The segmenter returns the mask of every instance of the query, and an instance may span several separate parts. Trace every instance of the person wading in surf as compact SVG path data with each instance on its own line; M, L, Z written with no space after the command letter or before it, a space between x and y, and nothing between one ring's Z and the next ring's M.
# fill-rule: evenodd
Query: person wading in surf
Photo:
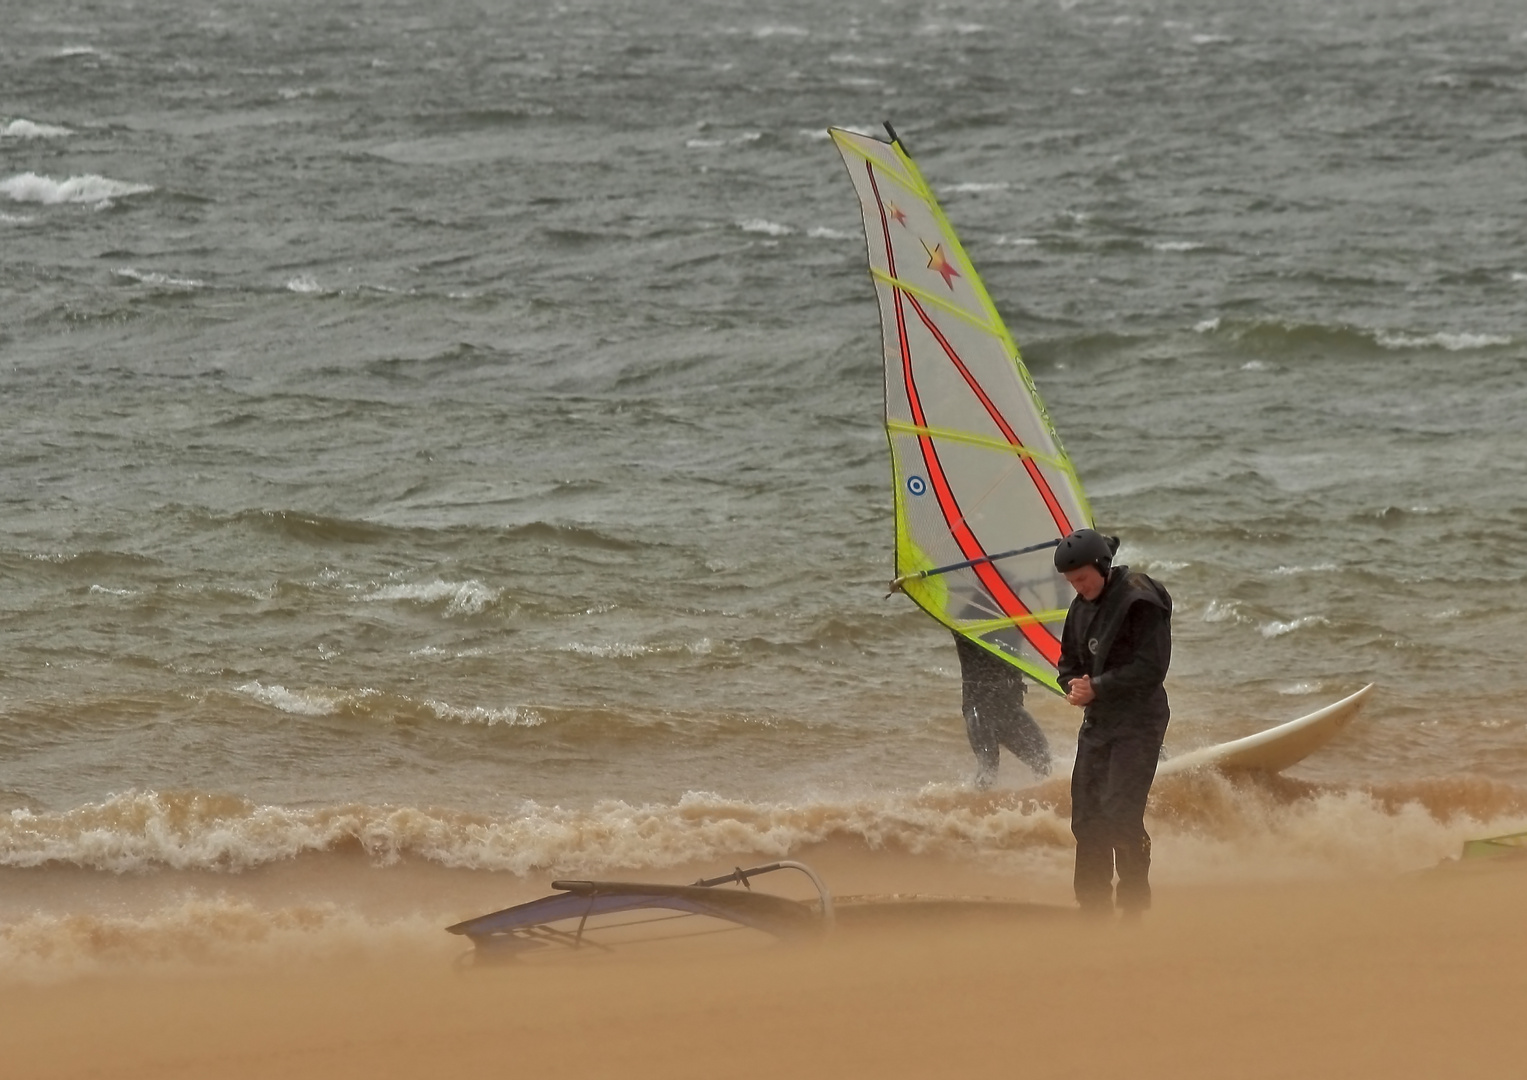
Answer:
M1051 770L1051 753L1044 732L1024 706L1026 686L1021 673L1017 668L957 632L954 636L961 669L962 707L968 740L977 760L976 788L990 788L997 778L1001 747L1005 747L1039 775L1048 775Z
M1068 702L1084 709L1072 782L1072 830L1076 840L1075 895L1084 912L1112 912L1115 903L1113 878L1118 873L1117 904L1127 917L1136 917L1151 904L1149 873L1151 842L1142 820L1171 714L1164 683L1170 661L1172 600L1164 588L1145 574L1111 564L1119 540L1085 528L1068 535L1056 549L1055 566L1076 590L1063 627L1057 678Z

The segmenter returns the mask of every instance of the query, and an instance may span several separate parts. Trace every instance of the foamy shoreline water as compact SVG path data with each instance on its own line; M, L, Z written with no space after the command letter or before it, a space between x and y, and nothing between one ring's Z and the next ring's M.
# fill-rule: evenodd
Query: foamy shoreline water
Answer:
M580 813L533 806L511 821L440 810L353 806L296 811L204 797L141 793L55 816L14 811L0 824L1 876L8 899L0 904L0 982L50 981L143 968L186 970L355 956L443 953L441 929L447 922L540 895L555 876L681 882L733 865L803 857L830 867L870 857L881 868L881 889L916 880L926 892L957 895L975 879L997 893L1064 905L1069 895L1071 848L1060 784L1030 792L991 796L932 790L901 798L795 806L750 805L696 792L671 806L601 805ZM1527 793L1502 785L1441 782L1374 791L1322 790L1290 781L1260 782L1202 774L1159 783L1147 821L1154 835L1156 887L1168 898L1202 887L1379 882L1450 863L1467 839L1527 828ZM864 885L839 874L836 888L863 891Z
M453 869L533 874L600 875L623 869L656 870L729 858L736 852L779 858L812 845L838 841L974 862L1020 874L1031 857L1047 864L1070 853L1066 783L1063 778L1025 789L985 794L944 786L861 798L762 804L694 791L671 803L632 804L612 798L581 809L527 803L510 817L455 810L356 804L298 809L192 793L131 792L57 814L14 809L0 825L0 867L41 870L72 867L118 874L195 870L233 873L313 855L363 856L380 868L411 858ZM1211 773L1161 779L1152 797L1151 820L1180 861L1174 873L1214 877L1230 861L1229 876L1306 872L1318 875L1410 871L1455 853L1465 838L1527 826L1527 792L1506 784L1450 780L1340 789L1284 779L1230 778Z

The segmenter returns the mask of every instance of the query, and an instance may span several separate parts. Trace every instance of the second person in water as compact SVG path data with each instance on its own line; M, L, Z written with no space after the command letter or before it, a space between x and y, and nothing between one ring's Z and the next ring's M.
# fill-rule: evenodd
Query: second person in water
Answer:
M1011 664L957 632L954 636L961 669L962 707L968 740L977 760L976 788L990 788L997 778L1001 748L1005 748L1043 777L1051 772L1051 753L1046 736L1024 705L1026 686L1022 673Z

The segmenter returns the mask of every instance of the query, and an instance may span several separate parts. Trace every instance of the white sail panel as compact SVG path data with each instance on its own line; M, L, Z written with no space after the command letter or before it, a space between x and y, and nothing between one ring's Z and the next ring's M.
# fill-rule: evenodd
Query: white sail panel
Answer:
M1060 627L1073 592L1052 564L1054 543L1076 528L1092 526L1091 509L1013 341L933 194L900 144L840 129L830 131L846 163L863 211L869 263L880 306L885 362L885 418L892 454L896 517L896 573L899 586L936 619L1008 660L1055 691Z

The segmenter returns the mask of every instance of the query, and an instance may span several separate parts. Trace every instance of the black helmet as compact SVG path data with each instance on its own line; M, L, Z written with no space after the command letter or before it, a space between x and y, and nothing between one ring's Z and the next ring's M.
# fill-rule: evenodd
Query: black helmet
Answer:
M1075 531L1059 542L1053 561L1058 572L1067 573L1089 564L1095 566L1106 578L1119 543L1118 537L1107 537L1092 529L1083 528Z

